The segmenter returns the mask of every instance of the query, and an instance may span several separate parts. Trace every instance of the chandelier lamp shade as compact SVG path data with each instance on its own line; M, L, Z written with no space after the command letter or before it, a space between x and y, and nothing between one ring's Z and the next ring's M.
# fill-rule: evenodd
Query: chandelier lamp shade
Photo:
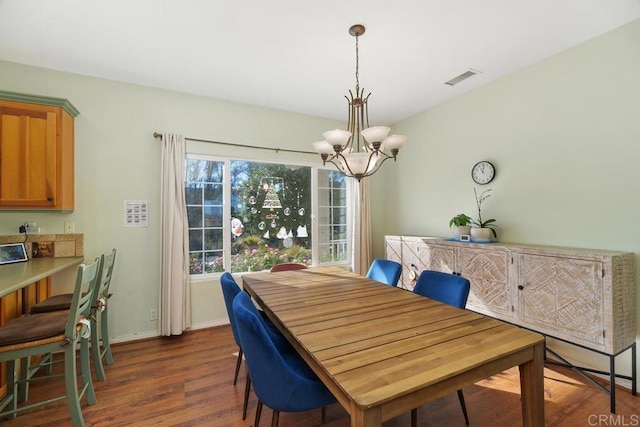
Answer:
M385 161L391 158L395 161L400 150L407 140L406 136L400 135L388 135L391 128L384 126L369 126L368 109L368 100L371 94L360 88L359 81L359 38L365 31L365 27L361 25L354 25L349 28L349 33L356 38L356 82L355 91L349 90L349 95L344 97L348 100L348 113L347 130L334 129L323 133L324 140L313 143L313 147L320 155L324 164L331 163L345 176L356 178L358 181L375 173Z

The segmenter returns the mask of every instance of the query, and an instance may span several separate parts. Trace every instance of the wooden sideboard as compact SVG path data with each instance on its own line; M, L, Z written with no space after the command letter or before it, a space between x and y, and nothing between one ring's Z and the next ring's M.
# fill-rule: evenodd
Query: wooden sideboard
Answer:
M386 257L402 263L401 287L412 289L415 276L425 269L456 273L469 279L472 285L466 308L512 323L594 350L611 355L617 354L633 345L636 339L636 297L633 253L627 252L529 245L497 242L488 244L470 243L430 237L400 236L385 236Z

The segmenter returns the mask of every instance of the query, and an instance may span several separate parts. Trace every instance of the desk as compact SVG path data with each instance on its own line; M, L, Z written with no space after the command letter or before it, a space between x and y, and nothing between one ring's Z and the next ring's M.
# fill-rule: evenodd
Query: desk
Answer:
M0 298L17 291L44 278L51 276L56 273L70 267L79 265L83 261L84 257L63 257L55 258L42 258L32 259L26 262L8 264L0 266Z
M350 415L352 427L377 427L387 420L478 381L517 365L520 370L523 426L544 426L543 365L543 336L479 314L449 306L401 289L378 283L336 267L323 267L303 270L243 275L243 286L292 344Z

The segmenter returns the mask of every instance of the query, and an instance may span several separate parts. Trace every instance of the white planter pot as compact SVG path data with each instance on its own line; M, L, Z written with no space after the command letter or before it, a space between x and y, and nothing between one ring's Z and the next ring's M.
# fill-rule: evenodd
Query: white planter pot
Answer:
M491 237L492 233L490 228L484 228L474 227L470 230L472 242L473 241L480 242L486 242L491 241Z
M453 228L453 235L456 240L460 240L460 235L469 235L471 227L469 226L456 226L454 227Z

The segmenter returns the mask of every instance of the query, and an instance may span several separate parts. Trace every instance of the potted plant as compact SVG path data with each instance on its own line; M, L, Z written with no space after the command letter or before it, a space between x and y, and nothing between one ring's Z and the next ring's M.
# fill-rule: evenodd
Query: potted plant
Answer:
M481 205L490 195L489 193L492 189L484 190L479 197L475 188L474 191L478 213L478 219L472 220L472 224L476 227L472 227L470 231L472 241L485 242L491 241L491 236L497 239L497 234L496 230L501 229L498 225L495 224L496 219L483 220L481 216Z
M470 233L471 225L473 222L472 218L471 218L465 214L461 213L453 217L449 222L449 226L454 229L454 238L459 240L460 235L469 235Z

